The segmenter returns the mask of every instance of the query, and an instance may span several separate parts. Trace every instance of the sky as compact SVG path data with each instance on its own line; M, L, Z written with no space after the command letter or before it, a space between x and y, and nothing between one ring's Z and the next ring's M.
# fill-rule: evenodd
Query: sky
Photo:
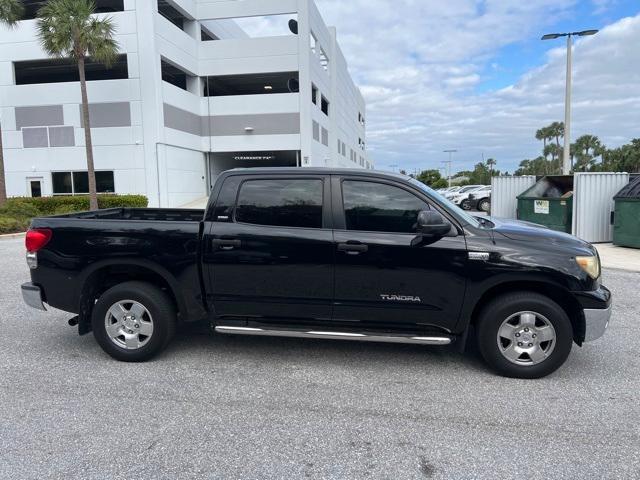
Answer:
M563 121L566 56L565 39L541 41L540 37L545 33L600 29L596 36L577 38L574 45L572 139L587 133L596 135L610 148L640 137L640 0L315 0L326 22L337 27L339 43L349 64L351 74L367 101L367 143L370 156L380 170L390 170L394 164L410 173L418 170L442 167L447 155L442 150L455 149L453 171L469 169L484 158L496 158L500 170L513 172L521 160L538 156L543 146L535 138L535 130L554 121Z

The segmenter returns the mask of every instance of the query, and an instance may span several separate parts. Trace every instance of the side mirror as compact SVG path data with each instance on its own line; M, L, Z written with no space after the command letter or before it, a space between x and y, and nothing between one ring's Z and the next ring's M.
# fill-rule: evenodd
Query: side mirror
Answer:
M452 225L438 212L431 210L424 210L419 213L417 221L417 228L418 234L427 237L442 237L446 235L451 231Z

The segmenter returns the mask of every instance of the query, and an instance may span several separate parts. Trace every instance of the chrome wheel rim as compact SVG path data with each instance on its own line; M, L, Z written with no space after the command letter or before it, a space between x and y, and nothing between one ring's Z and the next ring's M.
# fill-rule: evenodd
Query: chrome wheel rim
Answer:
M484 201L480 203L480 210L484 212L488 212L490 208L490 203L486 201Z
M524 311L513 314L502 323L497 334L497 342L499 350L504 357L512 363L523 366L531 366L544 362L554 350L556 342L556 332L550 321L544 316L538 313L530 311Z
M147 308L139 302L131 300L122 300L112 305L107 312L105 319L105 328L107 335L114 344L123 349L132 350L138 349L143 347L148 343L152 336L153 332L153 320L151 315Z

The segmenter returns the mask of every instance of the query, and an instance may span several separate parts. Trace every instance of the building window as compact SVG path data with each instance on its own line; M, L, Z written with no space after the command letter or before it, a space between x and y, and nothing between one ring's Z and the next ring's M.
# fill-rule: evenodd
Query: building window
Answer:
M193 76L189 74L181 69L169 63L164 60L161 60L161 70L162 80L184 90L188 90L188 79Z
M250 74L242 75L216 76L207 77L205 84L204 96L223 96L246 95L271 94L278 93L297 93L299 90L299 76L298 72L283 72L279 73Z
M329 135L328 130L323 127L321 131L322 137L322 144L328 147L329 145Z
M124 0L94 0L96 13L110 13L124 11ZM24 20L28 20L37 18L37 11L47 2L44 0L22 0L24 8L24 14L22 18Z
M321 99L321 110L325 115L329 116L329 113L330 103L322 94Z
M214 41L219 40L219 37L218 37L214 34L208 30L203 27L201 27L201 41Z
M184 30L185 21L189 20L177 9L167 0L158 0L158 11L160 15L161 15L176 26L182 30Z
M342 146L342 150L341 154L346 158L346 145L343 141Z
M79 82L78 66L68 60L60 59L48 59L46 60L22 61L14 62L15 80L17 85L74 82ZM87 81L111 80L116 79L128 79L127 54L119 55L113 66L109 69L104 65L91 60L87 59L85 66L86 77Z
M234 218L239 222L259 225L306 228L322 228L323 188L323 182L319 180L296 179L292 180L275 179L271 180L250 180L243 183L240 189Z
M85 171L78 171L76 172L52 172L52 177L53 195L80 195L89 193L88 182L88 173ZM96 171L96 188L98 193L115 193L114 180L114 171Z
M320 126L317 121L313 121L312 125L313 129L313 138L314 140L319 142L320 140Z
M320 53L319 58L321 67L326 71L330 70L329 69L329 58L323 48L321 46L320 51Z
M429 209L428 204L409 192L394 186L373 182L347 180L343 182L343 196L346 224L347 230L405 233L416 233L417 218L420 211Z
M318 89L313 83L312 85L312 103L316 105L318 104Z

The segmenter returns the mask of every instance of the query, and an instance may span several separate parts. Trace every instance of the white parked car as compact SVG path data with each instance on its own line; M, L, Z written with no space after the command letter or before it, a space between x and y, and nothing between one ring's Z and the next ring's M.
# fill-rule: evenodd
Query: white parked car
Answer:
M460 207L462 205L463 201L467 199L470 193L480 188L485 187L482 185L469 185L462 188L456 192L452 194L447 195L447 198Z
M467 199L463 201L461 207L466 210L473 210L473 209L484 212L489 212L491 205L491 197L492 187L488 185L488 186L483 187L475 190L470 193Z

